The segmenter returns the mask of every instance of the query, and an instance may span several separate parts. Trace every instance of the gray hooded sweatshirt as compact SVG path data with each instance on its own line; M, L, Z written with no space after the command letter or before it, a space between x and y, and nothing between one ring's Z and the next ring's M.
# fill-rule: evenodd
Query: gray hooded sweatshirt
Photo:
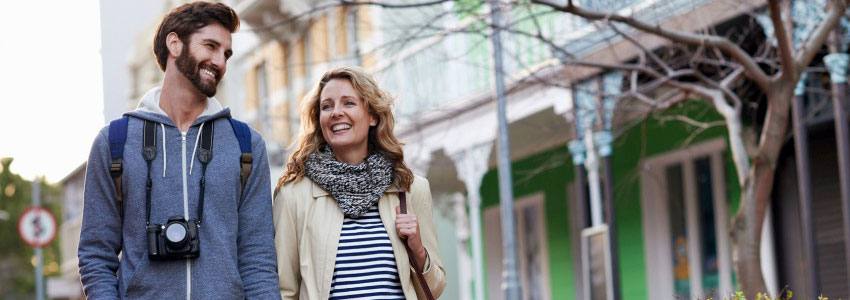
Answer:
M129 119L123 158L124 215L122 220L109 168L111 161L107 127L100 131L93 144L86 171L83 218L78 253L81 278L87 298L93 299L280 299L276 264L269 170L264 142L258 133L252 130L253 168L244 191L240 196L240 150L236 136L229 122L230 111L213 98L208 98L206 109L184 134L159 107L160 88L155 88L147 93L136 110L125 114ZM165 224L170 216L181 216L187 219L197 219L201 168L197 153L200 132L214 125L212 158L207 167L203 218L199 228L200 254L198 258L167 261L153 261L148 258L145 212L145 184L148 168L141 151L144 119L157 122L156 142L157 154L150 167L152 182L150 223Z

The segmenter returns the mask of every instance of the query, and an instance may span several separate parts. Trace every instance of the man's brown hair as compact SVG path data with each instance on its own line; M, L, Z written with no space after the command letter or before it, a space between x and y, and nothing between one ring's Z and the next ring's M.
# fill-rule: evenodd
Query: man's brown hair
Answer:
M233 33L239 28L239 19L234 10L222 3L213 3L200 1L182 5L174 9L165 16L158 29L154 41L154 52L161 70L165 71L169 52L166 43L166 38L169 33L174 32L184 44L188 44L190 36L198 30L212 23L218 23Z

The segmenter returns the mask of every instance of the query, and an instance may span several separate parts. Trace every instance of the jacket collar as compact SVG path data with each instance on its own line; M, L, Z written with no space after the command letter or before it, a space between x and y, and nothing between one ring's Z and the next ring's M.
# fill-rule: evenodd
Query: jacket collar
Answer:
M330 193L321 187L316 183L310 179L312 194L313 198L317 198L330 195ZM388 188L384 193L396 193L402 190L395 184L391 184Z

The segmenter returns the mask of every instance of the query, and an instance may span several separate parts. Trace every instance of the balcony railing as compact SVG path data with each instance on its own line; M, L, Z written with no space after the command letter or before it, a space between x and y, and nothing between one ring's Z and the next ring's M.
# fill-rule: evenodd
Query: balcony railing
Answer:
M465 15L458 19L444 18L426 25L421 24L423 17L409 18L398 14L398 10L383 10L383 18L392 22L393 26L406 26L407 33L416 32L415 27L420 25L420 32L434 32L423 39L405 41L404 46L384 53L385 61L381 62L376 72L383 86L398 96L397 113L403 123L406 118L420 116L422 112L442 108L455 101L472 97L492 89L492 56L486 15ZM613 31L591 24L580 18L564 13L532 6L528 7L516 7L510 12L508 20L509 26L502 32L505 63L505 75L508 80L515 80L532 70L564 57L558 57L553 49L554 45L576 57L581 57L621 39ZM583 0L578 3L588 9L636 16L645 22L656 23L694 9L708 0ZM383 32L383 43L392 43L404 38L404 34ZM430 16L436 16L446 11L428 11ZM550 40L544 42L535 37L539 33ZM388 24L385 20L381 28L387 28ZM404 20L408 21L407 25L401 24Z

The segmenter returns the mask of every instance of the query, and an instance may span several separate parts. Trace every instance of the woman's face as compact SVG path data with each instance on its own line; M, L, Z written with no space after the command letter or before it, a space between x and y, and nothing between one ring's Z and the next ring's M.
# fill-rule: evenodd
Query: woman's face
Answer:
M368 148L368 134L369 128L378 122L367 110L366 104L361 98L348 79L332 79L325 85L320 94L319 107L319 121L322 134L325 140L333 149L338 158L354 158L359 161L348 161L352 159L343 159L350 163L358 163L367 156Z

